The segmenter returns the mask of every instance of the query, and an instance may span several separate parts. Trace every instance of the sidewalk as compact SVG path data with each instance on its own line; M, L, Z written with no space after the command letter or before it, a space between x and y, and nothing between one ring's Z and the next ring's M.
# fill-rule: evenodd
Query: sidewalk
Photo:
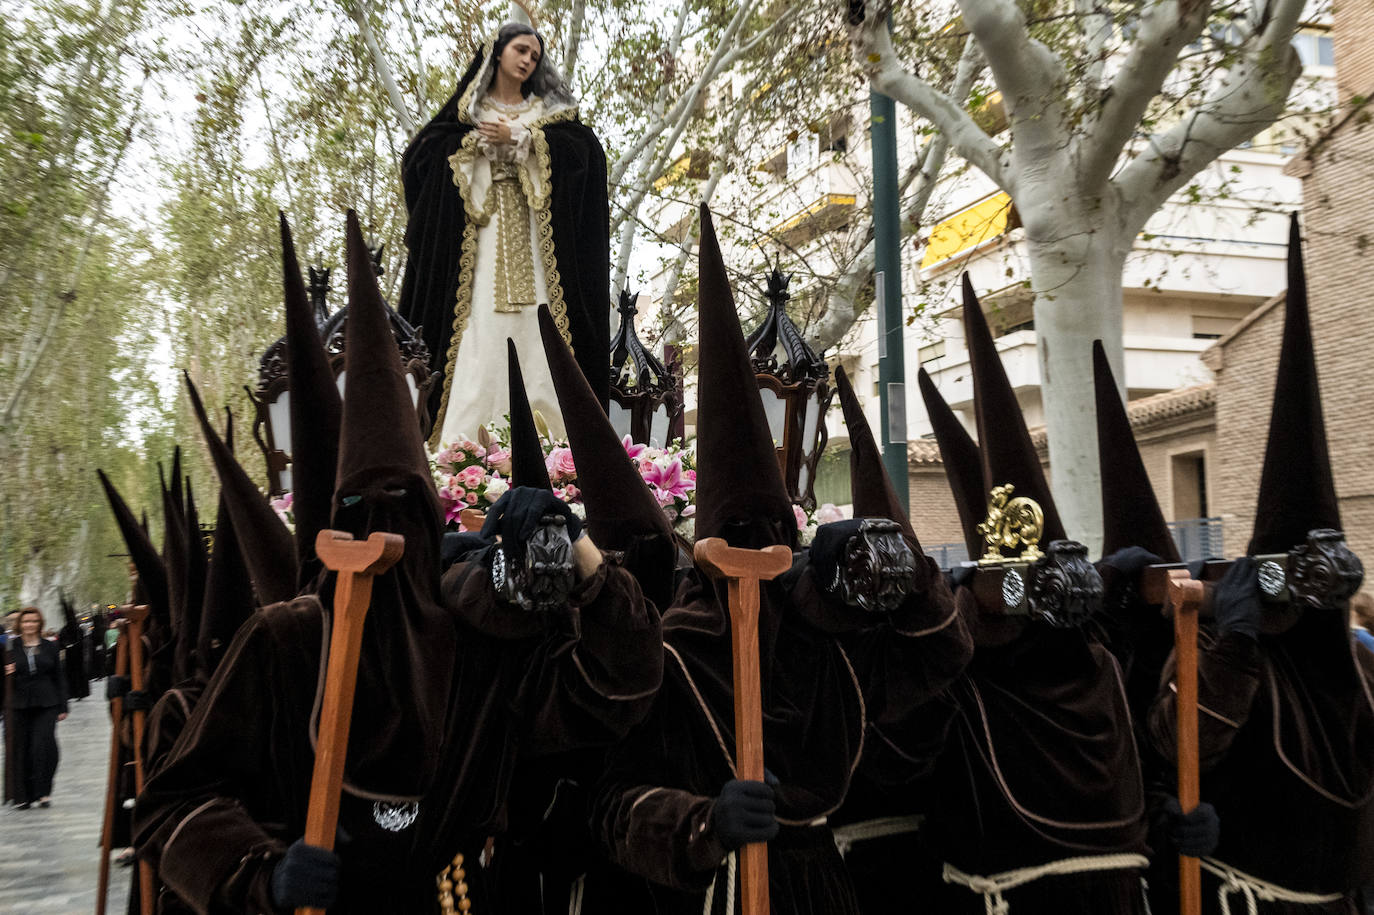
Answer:
M70 703L70 716L58 725L57 735L61 754L51 808L21 811L9 806L0 807L0 912L10 915L91 915L95 910L99 849L109 748L110 728L103 681L93 682L91 697ZM123 915L127 901L129 869L112 865L108 915Z

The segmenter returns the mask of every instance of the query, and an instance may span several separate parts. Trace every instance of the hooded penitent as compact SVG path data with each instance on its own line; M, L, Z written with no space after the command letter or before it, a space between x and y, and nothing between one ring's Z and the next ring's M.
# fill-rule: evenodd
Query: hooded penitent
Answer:
M63 666L66 678L68 698L83 698L90 695L89 679L87 670L85 648L85 638L70 599L64 595L60 599L65 623L59 635L59 642L64 649Z
M1256 504L1256 516L1247 555L1285 553L1306 541L1308 531L1317 528L1342 529L1329 456L1308 309L1308 300L1297 214L1291 218L1288 257L1288 281L1284 327L1267 444Z
M625 552L628 566L655 605L665 609L671 594L676 547L665 514L634 465L573 356L561 338L548 310L540 305L540 326L546 355L577 471L577 484L587 514L586 525L593 542L602 549Z
M974 293L970 278L966 273L963 278L963 319L973 381L979 447L983 460L985 494L994 487L1012 483L1015 497L1027 497L1038 503L1044 514L1042 546L1054 540L1067 538L1050 494L1050 490L1019 405L1001 361L981 307Z
M103 471L96 471L138 574L140 589L152 607L161 606L166 614L170 603L165 565L152 543L144 526L140 525L125 501Z
M1103 557L1122 549L1134 546L1146 549L1167 563L1179 562L1180 558L1141 458L1102 343L1093 341L1094 378L1102 495L1103 523Z
M209 680L238 628L252 613L256 606L252 585L225 496L221 493L217 507L215 531L195 652L198 675L205 680ZM227 415L224 440L231 453L233 449L232 415Z
M211 425L198 391L188 375L184 376L192 406L219 477L221 495L230 514L259 603L266 604L288 599L296 594L297 569L294 545L290 533Z
M509 402L511 425L511 487L532 487L552 490L539 436L525 388L518 355L514 342L507 339Z
M295 522L296 553L299 566L299 584L303 586L315 578L321 567L314 553L315 537L329 524L338 458L338 441L342 407L339 392L315 321L314 312L304 285L290 229L284 214L279 214L284 276L284 291L292 454L293 515Z
M959 517L969 560L975 560L984 553L984 539L977 529L986 516L988 494L983 481L982 458L977 445L941 395L927 372L922 367L918 374L918 383L941 455L942 461Z
M695 523L695 538L723 537L734 546L758 548L775 543L796 547L795 515L778 467L776 453L750 361L709 209L701 205L700 267L698 297L700 338L698 380L697 493Z
M975 603L971 590L958 590L961 609L978 627L978 647L965 675L948 692L959 710L948 746L936 769L931 812L922 830L936 854L966 873L986 875L1081 855L1144 853L1146 831L1144 793L1131 722L1115 661L1085 630L1003 619ZM1022 415L969 282L965 276L965 328L971 363L980 444L975 448L928 378L920 379L973 558L982 554L982 539L973 530L984 514L990 487L1010 483L1041 506L1046 524L1041 543L1065 537ZM1139 873L1128 868L1035 885L1007 898L1014 911L1027 900L1033 911L1135 913L1139 904ZM983 460L982 490L978 493L966 470L980 451ZM961 910L978 898L963 888L950 888ZM1034 903L1056 901L1044 909Z
M419 798L431 787L440 758L455 646L453 622L437 601L442 514L401 360L355 213L349 211L346 229L349 302L345 349L348 394L344 401L332 527L364 540L372 532L397 533L405 538L404 554L394 567L374 580L371 606L365 626L344 781L349 790L396 800ZM320 596L327 609L332 605L332 581Z
M1233 632L1202 641L1199 659L1199 702L1226 724L1220 727L1201 718L1202 795L1215 805L1223 825L1215 857L1247 873L1297 892L1351 894L1374 879L1374 658L1353 641L1344 600L1334 600L1327 606L1290 607L1278 612L1285 625L1275 634L1262 625L1257 639ZM1286 314L1271 420L1250 554L1284 553L1304 543L1309 529L1340 528L1322 414L1296 214L1290 231ZM1169 756L1174 744L1173 696L1163 690L1150 718L1157 749ZM1330 905L1329 911L1354 911L1353 900Z

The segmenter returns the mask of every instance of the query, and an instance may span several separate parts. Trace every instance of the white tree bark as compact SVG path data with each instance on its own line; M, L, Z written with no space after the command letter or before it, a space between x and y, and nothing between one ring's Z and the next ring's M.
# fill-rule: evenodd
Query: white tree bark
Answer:
M389 62L383 52L371 23L371 8L368 0L340 0L344 9L357 25L371 57L374 70L386 93L391 106L407 138L413 138L418 129L415 118L408 108Z
M1216 157L1274 122L1281 114L1300 67L1290 43L1304 0L1256 0L1233 64L1196 107L1163 132L1148 138L1144 152L1120 165L1148 109L1177 66L1180 52L1201 33L1208 15L1207 0L1147 0L1120 68L1107 86L1103 75L1111 23L1089 0L1075 0L1086 50L1081 85L1067 85L1060 58L1028 33L1024 11L1012 0L957 0L964 22L980 47L1004 99L1013 142L1005 152L979 129L958 101L908 72L897 58L886 29L889 0L870 2L863 22L849 27L853 57L875 86L933 123L955 150L1011 196L1021 217L1030 267L1055 502L1071 536L1095 548L1101 539L1100 490L1092 396L1091 341L1101 338L1118 379L1124 384L1121 312L1121 272L1134 240L1154 211ZM1076 122L1073 105L1093 109L1082 123Z

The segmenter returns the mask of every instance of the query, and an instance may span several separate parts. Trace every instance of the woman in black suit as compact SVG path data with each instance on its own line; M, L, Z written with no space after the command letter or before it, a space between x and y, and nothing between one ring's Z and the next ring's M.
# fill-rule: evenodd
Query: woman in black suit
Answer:
M56 724L67 717L68 709L59 649L56 644L41 637L44 624L43 614L36 608L31 607L21 610L18 621L19 636L9 641L5 672L10 679L12 721L10 725L17 771L14 782L15 800L19 809L28 809L35 800L41 807L48 807L58 758Z

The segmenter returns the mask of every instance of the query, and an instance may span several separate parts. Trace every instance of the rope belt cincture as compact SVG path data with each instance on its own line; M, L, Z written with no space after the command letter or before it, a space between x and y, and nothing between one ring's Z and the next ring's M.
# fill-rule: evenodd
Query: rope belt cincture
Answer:
M1259 915L1258 902L1282 902L1306 905L1320 905L1345 900L1344 893L1316 894L1291 890L1245 873L1219 860L1212 858L1201 858L1201 867L1216 876L1222 881L1218 891L1221 915L1231 915L1230 898L1233 894L1239 895L1246 903L1248 915Z
M847 855L855 844L866 841L896 835L916 833L924 819L923 815L916 815L885 817L862 821L835 828L833 832L836 846L842 857Z
M736 851L731 851L727 854L724 864L726 869L725 900L724 912L728 915L733 915L736 895L737 872L738 866L738 856ZM713 908L714 896L719 878L718 872L707 892L704 900L703 915L711 915Z
M966 874L949 863L944 863L943 878L945 882L961 885L984 897L986 915L1008 915L1011 905L1004 899L1004 893L1047 876L1056 876L1115 870L1146 869L1149 860L1140 854L1112 854L1108 855L1073 857L1031 867L1020 868L988 876Z

